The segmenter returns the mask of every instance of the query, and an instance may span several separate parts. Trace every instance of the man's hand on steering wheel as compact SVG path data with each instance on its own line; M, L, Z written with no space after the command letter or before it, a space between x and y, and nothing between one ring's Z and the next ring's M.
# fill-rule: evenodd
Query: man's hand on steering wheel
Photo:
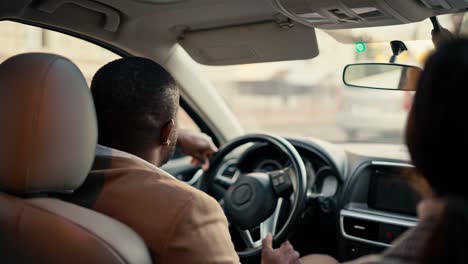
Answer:
M192 164L196 166L201 165L202 169L206 171L209 167L209 159L218 149L213 142L210 136L200 132L196 132L188 130L180 130L178 138L178 145L182 151L184 153L192 157Z
M271 234L268 234L266 238L262 242L262 259L261 264L299 264L300 262L299 260L300 256L298 252L294 250L293 246L291 245L289 241L284 242L279 248L273 250L272 243L273 238Z

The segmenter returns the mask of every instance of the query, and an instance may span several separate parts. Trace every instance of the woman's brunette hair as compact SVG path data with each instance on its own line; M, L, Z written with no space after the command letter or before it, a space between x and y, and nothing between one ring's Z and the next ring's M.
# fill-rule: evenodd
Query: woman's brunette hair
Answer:
M435 195L445 201L443 212L420 259L420 263L468 263L468 190L468 171L464 167L468 162L468 43L468 39L456 39L445 43L429 58L419 81L412 108L409 114L406 132L406 141L413 163L420 174L426 179Z

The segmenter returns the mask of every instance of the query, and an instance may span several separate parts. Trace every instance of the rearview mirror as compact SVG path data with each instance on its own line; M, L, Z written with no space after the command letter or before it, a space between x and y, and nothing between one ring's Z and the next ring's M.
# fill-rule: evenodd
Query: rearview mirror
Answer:
M416 84L422 71L420 68L413 66L397 64L375 63L365 63L361 64L351 64L346 66L343 73L343 81L347 86L363 88L367 88L389 90L401 90L414 91L416 88Z

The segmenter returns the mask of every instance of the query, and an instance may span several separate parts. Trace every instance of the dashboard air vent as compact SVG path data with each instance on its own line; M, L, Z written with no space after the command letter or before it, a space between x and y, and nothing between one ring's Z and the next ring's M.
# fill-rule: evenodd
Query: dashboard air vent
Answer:
M398 217L380 216L373 213L365 213L364 211L360 212L345 210L341 210L340 215L340 226L342 234L345 238L356 241L377 246L386 247L390 246L395 239L411 227L416 225L416 222L408 220L399 219Z
M372 241L377 241L379 232L379 224L376 222L348 217L344 217L343 224L344 232L349 235L355 237Z

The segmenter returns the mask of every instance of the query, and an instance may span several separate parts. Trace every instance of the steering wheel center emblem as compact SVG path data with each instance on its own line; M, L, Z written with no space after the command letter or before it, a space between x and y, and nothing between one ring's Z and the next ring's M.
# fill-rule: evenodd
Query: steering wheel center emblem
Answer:
M252 195L252 187L247 184L243 184L235 188L233 195L233 200L234 204L239 205L239 206L242 205L246 204L251 199Z

